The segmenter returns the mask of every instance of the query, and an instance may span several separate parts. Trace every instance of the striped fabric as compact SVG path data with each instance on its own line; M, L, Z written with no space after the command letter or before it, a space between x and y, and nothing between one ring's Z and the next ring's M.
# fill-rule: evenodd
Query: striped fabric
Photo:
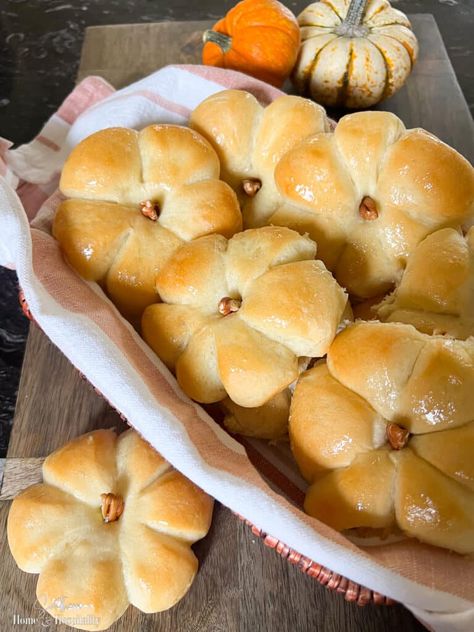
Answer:
M111 126L143 127L156 121L185 124L191 110L207 96L228 87L249 90L264 104L282 94L276 89L239 73L211 68L181 65L169 66L118 92L99 77L89 77L79 84L32 142L12 150L9 142L0 138L0 264L16 268L23 291L36 321L55 344L128 421L176 467L215 498L300 553L361 584L406 604L419 619L434 630L471 632L474 628L474 560L409 540L390 545L361 548L318 521L304 514L300 508L305 486L292 465L287 446L274 448L253 439L237 443L206 412L182 393L173 376L120 315L98 286L83 280L67 265L50 233L52 217L61 198L57 188L61 166L73 146L94 131Z

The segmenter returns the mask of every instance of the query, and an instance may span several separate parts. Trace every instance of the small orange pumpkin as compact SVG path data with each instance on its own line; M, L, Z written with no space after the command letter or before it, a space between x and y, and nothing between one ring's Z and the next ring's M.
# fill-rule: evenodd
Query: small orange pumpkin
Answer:
M300 31L296 18L290 10L277 0L242 0L228 12L226 16L203 34L204 44L202 58L203 64L241 71L280 88L289 75L296 61L300 42Z

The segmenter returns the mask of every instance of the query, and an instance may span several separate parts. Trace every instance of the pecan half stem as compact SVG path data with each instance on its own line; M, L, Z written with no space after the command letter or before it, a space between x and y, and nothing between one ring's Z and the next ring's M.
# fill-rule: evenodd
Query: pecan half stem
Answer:
M124 508L124 502L122 496L111 493L102 493L101 496L102 503L101 506L101 511L104 522L107 523L115 521L120 517L123 512Z
M237 299L234 299L230 297L224 297L219 301L218 308L218 312L224 316L237 312L240 308L241 304L241 300Z
M374 220L378 218L378 212L376 204L374 200L370 196L365 196L362 200L359 206L359 215L364 219L370 221Z
M386 428L386 433L387 439L392 449L399 450L403 448L407 445L410 436L410 432L405 428L395 423L389 423Z
M157 203L153 203L150 199L139 203L140 210L143 215L149 219L153 221L157 221L159 212L159 207Z
M256 178L247 178L242 181L242 187L245 193L250 197L254 197L262 187L262 181Z

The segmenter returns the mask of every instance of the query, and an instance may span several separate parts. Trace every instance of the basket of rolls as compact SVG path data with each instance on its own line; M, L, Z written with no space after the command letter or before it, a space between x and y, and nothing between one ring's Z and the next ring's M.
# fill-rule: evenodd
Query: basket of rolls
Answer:
M155 122L134 107L133 86L121 95L101 82L101 93L92 109L89 102L58 141L61 151L34 173L25 148L20 162L11 149L2 186L0 251L2 263L15 266L32 319L135 430L119 438L107 435L90 440L110 441L119 467L131 467L126 450L158 476L171 477L198 519L185 521L186 541L170 542L168 554L187 562L170 599L147 600L139 591L141 572L152 572L144 561L133 566L132 590L118 581L113 614L95 606L110 623L132 602L148 612L171 606L185 591L196 569L188 545L207 533L213 496L249 522L265 542L309 574L361 604L402 602L428 626L455 617L471 621L474 583L474 354L473 285L474 168L460 154L424 129L406 129L402 121L389 112L360 112L344 116L335 126L319 105L230 70L173 67L158 71L148 82L155 95L166 95L167 107L157 106ZM24 527L26 516L40 505L42 492L15 500L9 524L10 545L21 569L41 573L39 583L52 604L65 567L43 568L44 543ZM44 484L58 515L66 456L61 452L44 465ZM101 510L133 533L133 517L109 489ZM117 114L116 99L128 100L128 109ZM85 86L79 86L63 107L77 100ZM99 542L97 546L115 551L115 541ZM52 513L39 511L42 530ZM141 507L149 501L137 492ZM54 120L42 132L47 138Z

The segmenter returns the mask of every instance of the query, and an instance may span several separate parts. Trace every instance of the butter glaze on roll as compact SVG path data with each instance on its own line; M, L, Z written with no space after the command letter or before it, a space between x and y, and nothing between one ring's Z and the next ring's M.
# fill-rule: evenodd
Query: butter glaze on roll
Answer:
M221 177L233 187L241 203L245 228L265 225L269 217L282 202L274 184L274 169L279 159L298 142L309 135L330 130L330 125L323 108L310 100L295 96L286 95L278 98L265 108L248 92L237 90L226 90L208 97L191 114L190 125L205 137L215 148L222 165Z
M204 237L185 245L174 253L157 277L157 289L164 303L147 307L142 318L142 333L145 339L166 364L175 371L180 385L189 396L202 403L218 402L228 396L238 405L249 408L261 406L294 381L300 375L298 358L324 356L346 311L347 296L321 261L315 260L316 246L310 239L286 228L264 227L241 232L230 239L215 235Z
M64 166L60 182L60 190L68 199L59 206L53 225L53 233L71 264L84 278L99 282L125 317L135 321L139 319L144 308L157 300L155 278L162 265L183 242L214 232L230 237L242 228L241 216L236 196L229 186L218 179L220 170L218 157L208 142L195 131L175 125L152 125L139 132L124 128L109 128L91 135L74 148Z
M433 334L445 334L455 338L465 339L474 335L474 228L469 229L465 237L456 229L446 228L429 235L418 246L409 258L407 267L400 282L395 291L377 306L372 308L375 317L388 322L401 322L411 324L424 333Z
M192 544L206 535L211 523L213 500L172 466L132 429L118 436L111 429L99 429L76 438L49 455L42 464L43 483L34 485L21 492L13 501L8 518L7 532L10 549L19 568L26 572L39 574L36 592L39 603L50 615L66 622L73 627L88 630L106 630L121 616L131 603L145 613L160 612L173 606L189 590L198 568L198 561L191 548Z
M369 298L387 293L401 277L408 257L422 239L439 228L469 225L474 219L474 170L466 159L435 137L422 129L407 130L396 116L387 112L361 112L342 117L333 133L317 134L304 140L282 157L275 169L275 181L283 200L281 207L266 220L271 224L287 226L308 235L318 243L318 255L350 294L359 298Z
M335 340L328 351L327 360L306 372L299 380L291 403L289 432L293 453L303 475L310 484L305 501L305 511L338 530L364 529L375 534L400 532L424 542L465 554L474 553L474 351L474 338L463 341L422 334L411 326L403 324L370 322L350 324Z

